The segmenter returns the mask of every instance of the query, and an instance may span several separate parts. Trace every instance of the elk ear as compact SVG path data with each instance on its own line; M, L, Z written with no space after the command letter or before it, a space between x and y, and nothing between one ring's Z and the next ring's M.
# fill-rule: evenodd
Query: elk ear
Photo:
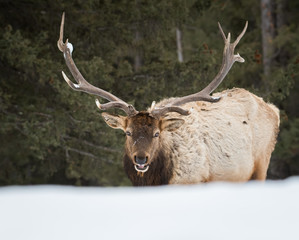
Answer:
M182 119L174 118L172 119L162 119L161 122L161 131L165 130L168 131L174 131L176 130L184 124L186 122Z
M101 114L103 118L107 125L111 127L112 128L119 129L123 129L121 130L125 131L127 119L128 118L123 116L110 114L108 113L104 112Z

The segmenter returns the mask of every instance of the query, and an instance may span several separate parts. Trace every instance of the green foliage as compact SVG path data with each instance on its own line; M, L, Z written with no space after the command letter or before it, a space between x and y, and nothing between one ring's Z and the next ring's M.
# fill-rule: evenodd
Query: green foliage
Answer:
M298 144L299 146L299 119L297 119L293 121L287 121L283 123L283 128L280 134L280 136L281 144L278 145L276 150L277 152L277 156L281 157L282 158L291 158L295 156L299 153Z
M258 1L243 1L177 0L173 1L159 0L116 1L106 0L47 1L16 1L1 1L0 6L0 121L0 185L17 184L35 184L50 183L84 185L130 185L123 171L121 159L123 150L124 136L122 132L111 129L105 125L94 103L95 97L82 93L72 91L62 79L61 70L71 77L56 46L62 12L66 10L65 36L74 46L73 58L84 77L93 84L113 93L122 99L133 104L140 111L150 106L153 100L158 101L166 97L181 96L195 92L207 85L218 71L221 64L223 44L216 22L220 21L226 33L231 32L233 40L239 34L248 19L249 25L247 32L237 48L246 61L243 65L236 63L218 90L234 87L243 87L276 104L283 111L281 131L273 163L282 163L292 170L289 174L298 174L298 108L296 104L298 100L299 30L297 23L299 6L292 1L287 6L286 24L277 30L277 35L273 43L277 50L274 67L271 76L263 76L260 24L260 6ZM178 26L182 30L184 62L179 64L177 60L175 30ZM136 68L136 57L140 58L140 66ZM283 176L275 173L276 177Z

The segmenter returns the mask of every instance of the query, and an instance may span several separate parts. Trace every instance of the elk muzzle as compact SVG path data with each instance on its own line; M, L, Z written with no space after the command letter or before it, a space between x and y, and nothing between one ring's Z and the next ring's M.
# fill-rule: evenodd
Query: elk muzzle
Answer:
M143 173L147 171L149 168L149 155L147 154L143 155L145 154L139 155L135 154L134 157L134 164L135 170L139 172L143 172Z

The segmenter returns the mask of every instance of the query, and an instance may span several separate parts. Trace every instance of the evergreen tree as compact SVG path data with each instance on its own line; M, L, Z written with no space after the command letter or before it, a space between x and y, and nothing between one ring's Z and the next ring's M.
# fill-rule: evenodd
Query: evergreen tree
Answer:
M91 185L126 185L130 184L122 169L122 151L124 140L123 133L108 128L102 120L99 112L94 103L95 97L72 91L62 79L61 69L69 75L61 54L56 45L59 35L59 29L62 11L66 11L65 36L74 46L73 58L84 77L91 83L113 93L133 105L139 110L148 108L153 100L158 101L166 97L181 96L197 91L207 85L218 71L222 60L223 42L217 26L217 20L221 23L225 32L231 31L233 38L237 36L243 28L246 20L250 21L248 29L237 49L247 61L243 64L236 63L218 90L234 87L244 87L280 107L282 116L281 134L271 164L269 174L273 179L299 174L299 144L298 135L299 127L296 101L299 97L298 78L298 14L299 4L294 1L274 0L275 37L273 39L273 56L270 75L264 76L261 28L261 2L250 0L212 1L208 0L172 1L163 0L113 1L104 0L48 1L17 0L0 2L0 140L0 185L53 183L62 184ZM178 62L176 32L178 28L181 32L181 42L184 61Z

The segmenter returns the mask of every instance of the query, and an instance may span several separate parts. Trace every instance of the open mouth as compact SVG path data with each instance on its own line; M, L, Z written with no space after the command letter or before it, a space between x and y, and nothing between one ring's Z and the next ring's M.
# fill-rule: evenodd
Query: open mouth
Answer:
M144 172L143 173L147 171L149 169L149 165L139 164L135 164L134 166L136 171L140 172Z

